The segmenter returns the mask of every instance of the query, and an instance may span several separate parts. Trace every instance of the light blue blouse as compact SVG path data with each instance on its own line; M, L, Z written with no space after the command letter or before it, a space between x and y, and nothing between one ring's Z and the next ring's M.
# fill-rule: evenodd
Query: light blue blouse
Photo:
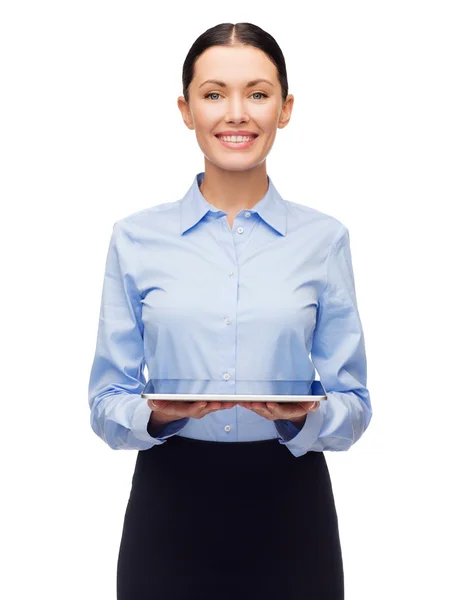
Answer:
M360 438L372 419L372 409L368 388L364 336L357 304L348 230L339 220L315 209L282 198L269 177L267 194L252 208L239 212L231 229L226 213L206 201L199 188L205 173L200 172L182 199L157 205L132 214L114 223L107 254L94 361L90 373L88 396L92 430L113 449L145 449L166 442L171 435L214 441L229 442L277 439L297 458L309 451L346 451ZM317 371L328 397L315 412L308 413L302 429L287 420L271 421L241 406L215 412L198 419L185 418L168 424L156 439L146 431L151 411L141 393L145 385L144 366L150 379L210 379L220 393L236 393L235 381L251 380L315 380Z

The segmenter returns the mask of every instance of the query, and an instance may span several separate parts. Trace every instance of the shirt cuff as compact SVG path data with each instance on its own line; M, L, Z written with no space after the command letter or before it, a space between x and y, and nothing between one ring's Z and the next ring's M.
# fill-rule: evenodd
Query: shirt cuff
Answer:
M275 421L278 432L281 436L281 432L289 434L279 438L279 443L286 446L294 456L298 457L307 453L312 447L318 439L323 424L324 416L324 411L321 405L318 410L308 413L304 425L296 434L292 436L293 430L298 430L298 427L291 422L285 420L288 425L282 427L281 431L279 430L280 424ZM285 421L277 420L282 423Z
M288 420L279 419L274 421L274 423L279 434L283 440L288 441L294 437L299 433L300 429L297 425L292 422Z
M152 412L152 410L147 403L147 399L141 397L141 402L137 407L133 415L132 424L131 423L133 435L138 439L151 444L152 445L159 445L165 443L167 438L176 434L186 425L189 420L189 417L167 423L167 425L161 430L159 435L156 437L151 436L147 430L148 423Z

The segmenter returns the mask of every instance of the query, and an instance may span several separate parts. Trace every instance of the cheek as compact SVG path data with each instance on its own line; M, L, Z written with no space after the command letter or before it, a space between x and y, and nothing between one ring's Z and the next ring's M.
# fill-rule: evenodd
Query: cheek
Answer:
M280 114L279 113L276 106L269 106L265 107L262 107L262 110L251 111L250 114L251 119L260 127L261 131L269 135L276 132L278 122Z
M205 135L206 132L212 131L215 123L215 115L211 111L207 111L201 106L196 105L196 106L192 108L192 115L193 123L195 127L196 131L199 131L200 135Z

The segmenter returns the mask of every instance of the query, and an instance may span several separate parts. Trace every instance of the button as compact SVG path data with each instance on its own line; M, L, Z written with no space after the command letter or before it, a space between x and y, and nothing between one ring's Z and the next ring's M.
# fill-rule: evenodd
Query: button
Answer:
M250 212L246 212L244 216L247 218L248 218L252 215L251 214Z
M241 234L243 233L244 229L242 227L238 227L237 230L238 233Z
M227 273L229 274L227 275L231 276L235 273L232 271L231 271Z
M231 324L232 320L231 318L227 318L226 320L225 318L225 322L227 325Z
M225 373L224 372L223 377L225 380L229 380L230 376L230 374L229 373Z
M227 425L224 428L224 429L226 432L230 432L231 430L231 426Z

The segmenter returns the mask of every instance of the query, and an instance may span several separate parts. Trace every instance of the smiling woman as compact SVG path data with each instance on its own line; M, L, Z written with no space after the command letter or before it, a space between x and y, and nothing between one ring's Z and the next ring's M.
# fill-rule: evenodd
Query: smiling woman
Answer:
M337 514L324 450L346 451L363 435L372 415L367 385L364 340L356 299L348 230L336 218L282 197L266 171L266 160L279 130L289 124L294 98L289 93L284 56L274 38L256 25L223 23L205 31L193 44L182 67L183 94L177 101L184 124L193 131L205 159L205 171L197 174L183 198L135 213L115 223L108 250L96 349L89 385L92 429L113 449L138 449L118 556L117 600L192 599L342 600L344 596L343 566ZM317 367L328 398L320 403L221 403L221 393L241 394L241 381L255 382L273 391L278 384L314 382ZM151 379L209 380L220 400L203 405L169 400L151 401L140 397L145 385L144 364Z
M195 132L198 144L205 157L205 176L200 190L208 202L223 210L233 218L243 209L251 208L265 195L267 188L267 177L265 160L275 141L278 129L283 129L289 122L295 97L288 93L288 86L285 59L278 45L272 36L261 29L249 23L223 24L209 30L193 44L183 66L183 96L178 97L178 107L186 126Z

